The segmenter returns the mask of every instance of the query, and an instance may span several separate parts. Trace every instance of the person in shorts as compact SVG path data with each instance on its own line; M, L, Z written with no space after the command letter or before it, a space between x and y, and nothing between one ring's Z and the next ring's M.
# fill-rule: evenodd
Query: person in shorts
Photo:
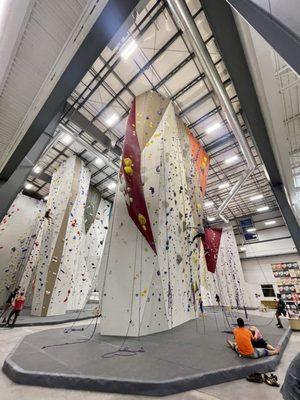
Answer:
M11 292L8 297L3 308L3 310L1 314L0 318L3 318L3 321L1 322L5 323L6 321L6 316L8 312L8 311L12 305L13 302L18 293L19 289L20 291L20 286L18 286L18 287L14 289L15 290Z
M265 348L269 350L274 351L275 349L272 345L268 344L263 337L262 333L258 330L258 328L254 326L250 326L249 329L252 334L253 338L252 343L254 348Z
M263 348L254 348L252 342L254 338L250 330L245 327L244 320L241 318L237 318L237 327L233 331L235 341L234 343L229 340L227 340L228 345L242 357L255 359L258 358L275 355L279 354L279 349L275 349L274 351Z
M276 314L275 314L277 321L277 325L275 325L279 328L283 328L283 326L281 322L280 316L282 315L286 316L286 307L285 303L282 298L281 294L277 294L277 307Z

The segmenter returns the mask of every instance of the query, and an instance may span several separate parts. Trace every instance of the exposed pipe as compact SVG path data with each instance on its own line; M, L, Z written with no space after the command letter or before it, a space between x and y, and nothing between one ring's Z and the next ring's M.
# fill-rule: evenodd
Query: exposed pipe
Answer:
M218 209L218 215L223 221L228 222L228 221L222 214L224 210L246 180L255 168L255 161L244 135L236 114L229 97L222 83L221 79L208 51L200 33L185 1L183 0L167 0L170 10L186 34L189 42L192 47L195 54L202 66L204 72L210 81L213 88L220 102L220 104L230 125L247 164L247 168L241 175L239 179L233 187L226 198Z

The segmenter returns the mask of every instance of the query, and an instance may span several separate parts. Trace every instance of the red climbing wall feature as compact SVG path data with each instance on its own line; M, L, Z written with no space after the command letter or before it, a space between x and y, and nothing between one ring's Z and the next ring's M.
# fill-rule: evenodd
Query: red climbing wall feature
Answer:
M187 134L189 138L190 145L192 157L193 162L195 166L195 170L197 171L198 177L200 184L201 189L202 197L204 197L206 189L206 184L209 167L210 160L208 155L197 139L193 136L191 132L187 128Z
M155 253L156 253L156 249L145 199L143 189L141 174L141 151L136 131L136 110L135 101L134 99L128 119L124 141L121 170L120 174L124 177L126 187L125 189L127 194L126 199L126 203L129 215L139 230L145 238Z
M222 229L210 228L205 228L205 235L203 239L203 244L205 253L205 257L208 271L214 273L216 269L217 262L219 251L222 233Z

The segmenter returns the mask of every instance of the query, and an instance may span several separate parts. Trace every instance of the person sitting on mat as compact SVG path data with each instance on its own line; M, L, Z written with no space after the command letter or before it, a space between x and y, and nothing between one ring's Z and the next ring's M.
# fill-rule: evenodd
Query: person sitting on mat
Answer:
M3 308L2 314L1 314L0 318L4 317L2 322L5 323L6 321L6 314L7 314L10 307L11 307L12 303L16 296L20 288L20 286L18 286L18 287L14 289L14 291L10 293Z
M10 314L7 321L6 327L10 327L13 328L17 319L18 316L23 308L25 303L25 299L24 292L20 293L22 294L18 294L13 303L13 309ZM12 322L12 324L10 324L10 320L14 315L14 318Z
M265 348L272 351L276 350L273 346L269 344L264 340L263 336L256 326L250 326L249 329L253 336L253 338L252 343L254 348Z
M252 359L279 354L279 349L275 349L274 351L263 348L254 348L252 342L253 336L249 329L245 328L244 320L238 317L237 322L238 327L233 330L234 337L235 339L235 343L231 342L228 338L227 341L228 345L235 351L239 354L240 357L248 358L252 358Z
M277 294L278 301L277 302L277 307L276 314L275 314L277 321L277 325L275 325L279 328L283 328L283 326L281 322L280 316L282 315L286 316L286 307L285 303L282 298L281 295L282 294Z

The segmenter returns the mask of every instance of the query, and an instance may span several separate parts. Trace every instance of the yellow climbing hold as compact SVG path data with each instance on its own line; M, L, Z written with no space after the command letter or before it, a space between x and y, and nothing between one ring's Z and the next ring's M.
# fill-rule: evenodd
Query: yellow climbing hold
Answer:
M132 160L130 159L132 158L125 158L123 161L125 166L132 166L133 164Z

